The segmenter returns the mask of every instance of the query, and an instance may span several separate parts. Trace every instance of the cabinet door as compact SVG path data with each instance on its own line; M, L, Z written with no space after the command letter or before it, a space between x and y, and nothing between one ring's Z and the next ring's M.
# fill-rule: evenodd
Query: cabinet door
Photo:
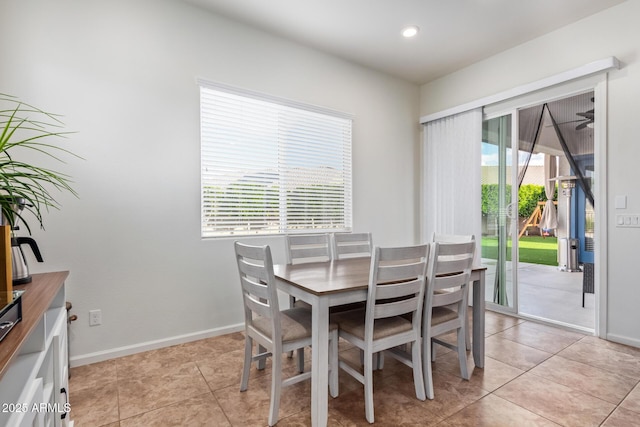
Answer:
M68 385L69 381L68 376L68 349L66 315L63 321L59 322L54 333L52 346L54 359L54 392L57 397L54 403L56 404L55 422L54 426L63 426L65 427L69 425L69 400Z
M43 389L43 382L42 378L36 378L27 386L27 390L24 401L20 403L21 407L19 410L12 414L8 426L31 427L44 427L44 412L37 410L33 410L33 408L38 408L44 398Z

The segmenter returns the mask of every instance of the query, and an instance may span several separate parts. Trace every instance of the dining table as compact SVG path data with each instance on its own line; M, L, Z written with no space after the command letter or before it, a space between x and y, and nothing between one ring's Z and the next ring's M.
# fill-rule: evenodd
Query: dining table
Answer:
M312 309L312 339L311 382L311 418L312 426L326 426L328 417L328 374L329 308L335 306L366 301L368 288L371 259L367 257L295 264L278 264L273 266L278 289L311 305ZM485 282L485 267L473 267L471 275L472 287L473 322L472 331L472 350L475 366L479 368L484 368Z

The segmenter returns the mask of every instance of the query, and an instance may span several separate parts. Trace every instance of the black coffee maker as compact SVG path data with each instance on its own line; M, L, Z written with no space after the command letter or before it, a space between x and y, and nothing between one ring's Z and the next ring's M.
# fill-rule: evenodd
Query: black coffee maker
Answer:
M26 205L24 199L16 199L14 204L12 205L14 222L12 229L11 245L12 267L12 271L13 285L25 284L32 281L27 262L22 247L24 245L28 245L34 253L35 257L38 262L44 262L41 253L34 239L30 237L21 237L15 236L15 231L20 229L17 223L21 212ZM10 224L3 211L2 220L2 224Z

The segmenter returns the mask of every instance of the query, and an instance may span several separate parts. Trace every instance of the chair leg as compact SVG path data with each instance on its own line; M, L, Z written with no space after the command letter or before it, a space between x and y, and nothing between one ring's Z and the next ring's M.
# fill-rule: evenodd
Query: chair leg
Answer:
M260 370L264 370L266 366L266 358L262 358L257 361L257 369ZM258 354L264 353L267 351L266 350L262 345L258 345Z
M370 351L366 351L364 355L364 390L365 408L365 412L366 418L369 423L374 423L373 389L373 355Z
M329 367L330 371L329 384L330 395L334 398L338 397L339 393L339 371L338 348L338 330L330 331L329 356Z
M279 407L282 384L282 365L281 354L273 354L272 359L272 375L271 398L269 416L269 426L273 426L277 423L278 419Z
M299 374L304 372L304 356L305 358L304 347L300 348L296 351L297 355L297 364Z
M242 373L240 391L246 391L248 387L248 383L251 363L253 342L252 338L246 336L245 341L244 363Z
M467 314L466 319L465 335L466 345L466 350L469 351L472 349L471 336L471 329L470 325L471 321L471 317Z
M465 328L458 328L457 335L457 348L460 366L461 375L464 380L469 380L469 375L467 365L467 360L466 347L465 343L466 341L466 337Z
M378 370L382 370L384 367L384 352L382 351L377 353L376 353L374 357L375 357L375 369Z
M432 377L432 372L431 359L430 355L432 351L432 346L431 337L428 336L423 338L423 355L422 359L423 363L423 371L426 396L430 400L434 399L434 393Z
M425 393L425 388L422 368L421 349L418 341L412 344L412 364L414 379L414 385L416 393L416 397L423 402L426 398Z

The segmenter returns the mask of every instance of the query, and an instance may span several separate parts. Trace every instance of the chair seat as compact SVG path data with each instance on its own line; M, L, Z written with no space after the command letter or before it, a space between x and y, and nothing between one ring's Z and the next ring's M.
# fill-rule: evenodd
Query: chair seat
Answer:
M283 343L307 338L312 336L312 322L311 311L305 308L297 307L290 309L284 310L280 313L282 333L282 339ZM256 317L253 322L254 327L259 331L269 337L272 337L272 327L270 319L260 317ZM329 323L329 331L336 330L338 326L334 323Z
M457 318L458 316L457 310L452 309L447 307L433 307L431 325L433 326L438 325Z
M366 310L362 309L348 311L332 314L330 322L338 324L339 328L345 332L350 334L360 339L364 340L365 326L365 320ZM374 326L373 339L375 340L412 330L412 322L401 316L394 316L389 318L375 319Z

